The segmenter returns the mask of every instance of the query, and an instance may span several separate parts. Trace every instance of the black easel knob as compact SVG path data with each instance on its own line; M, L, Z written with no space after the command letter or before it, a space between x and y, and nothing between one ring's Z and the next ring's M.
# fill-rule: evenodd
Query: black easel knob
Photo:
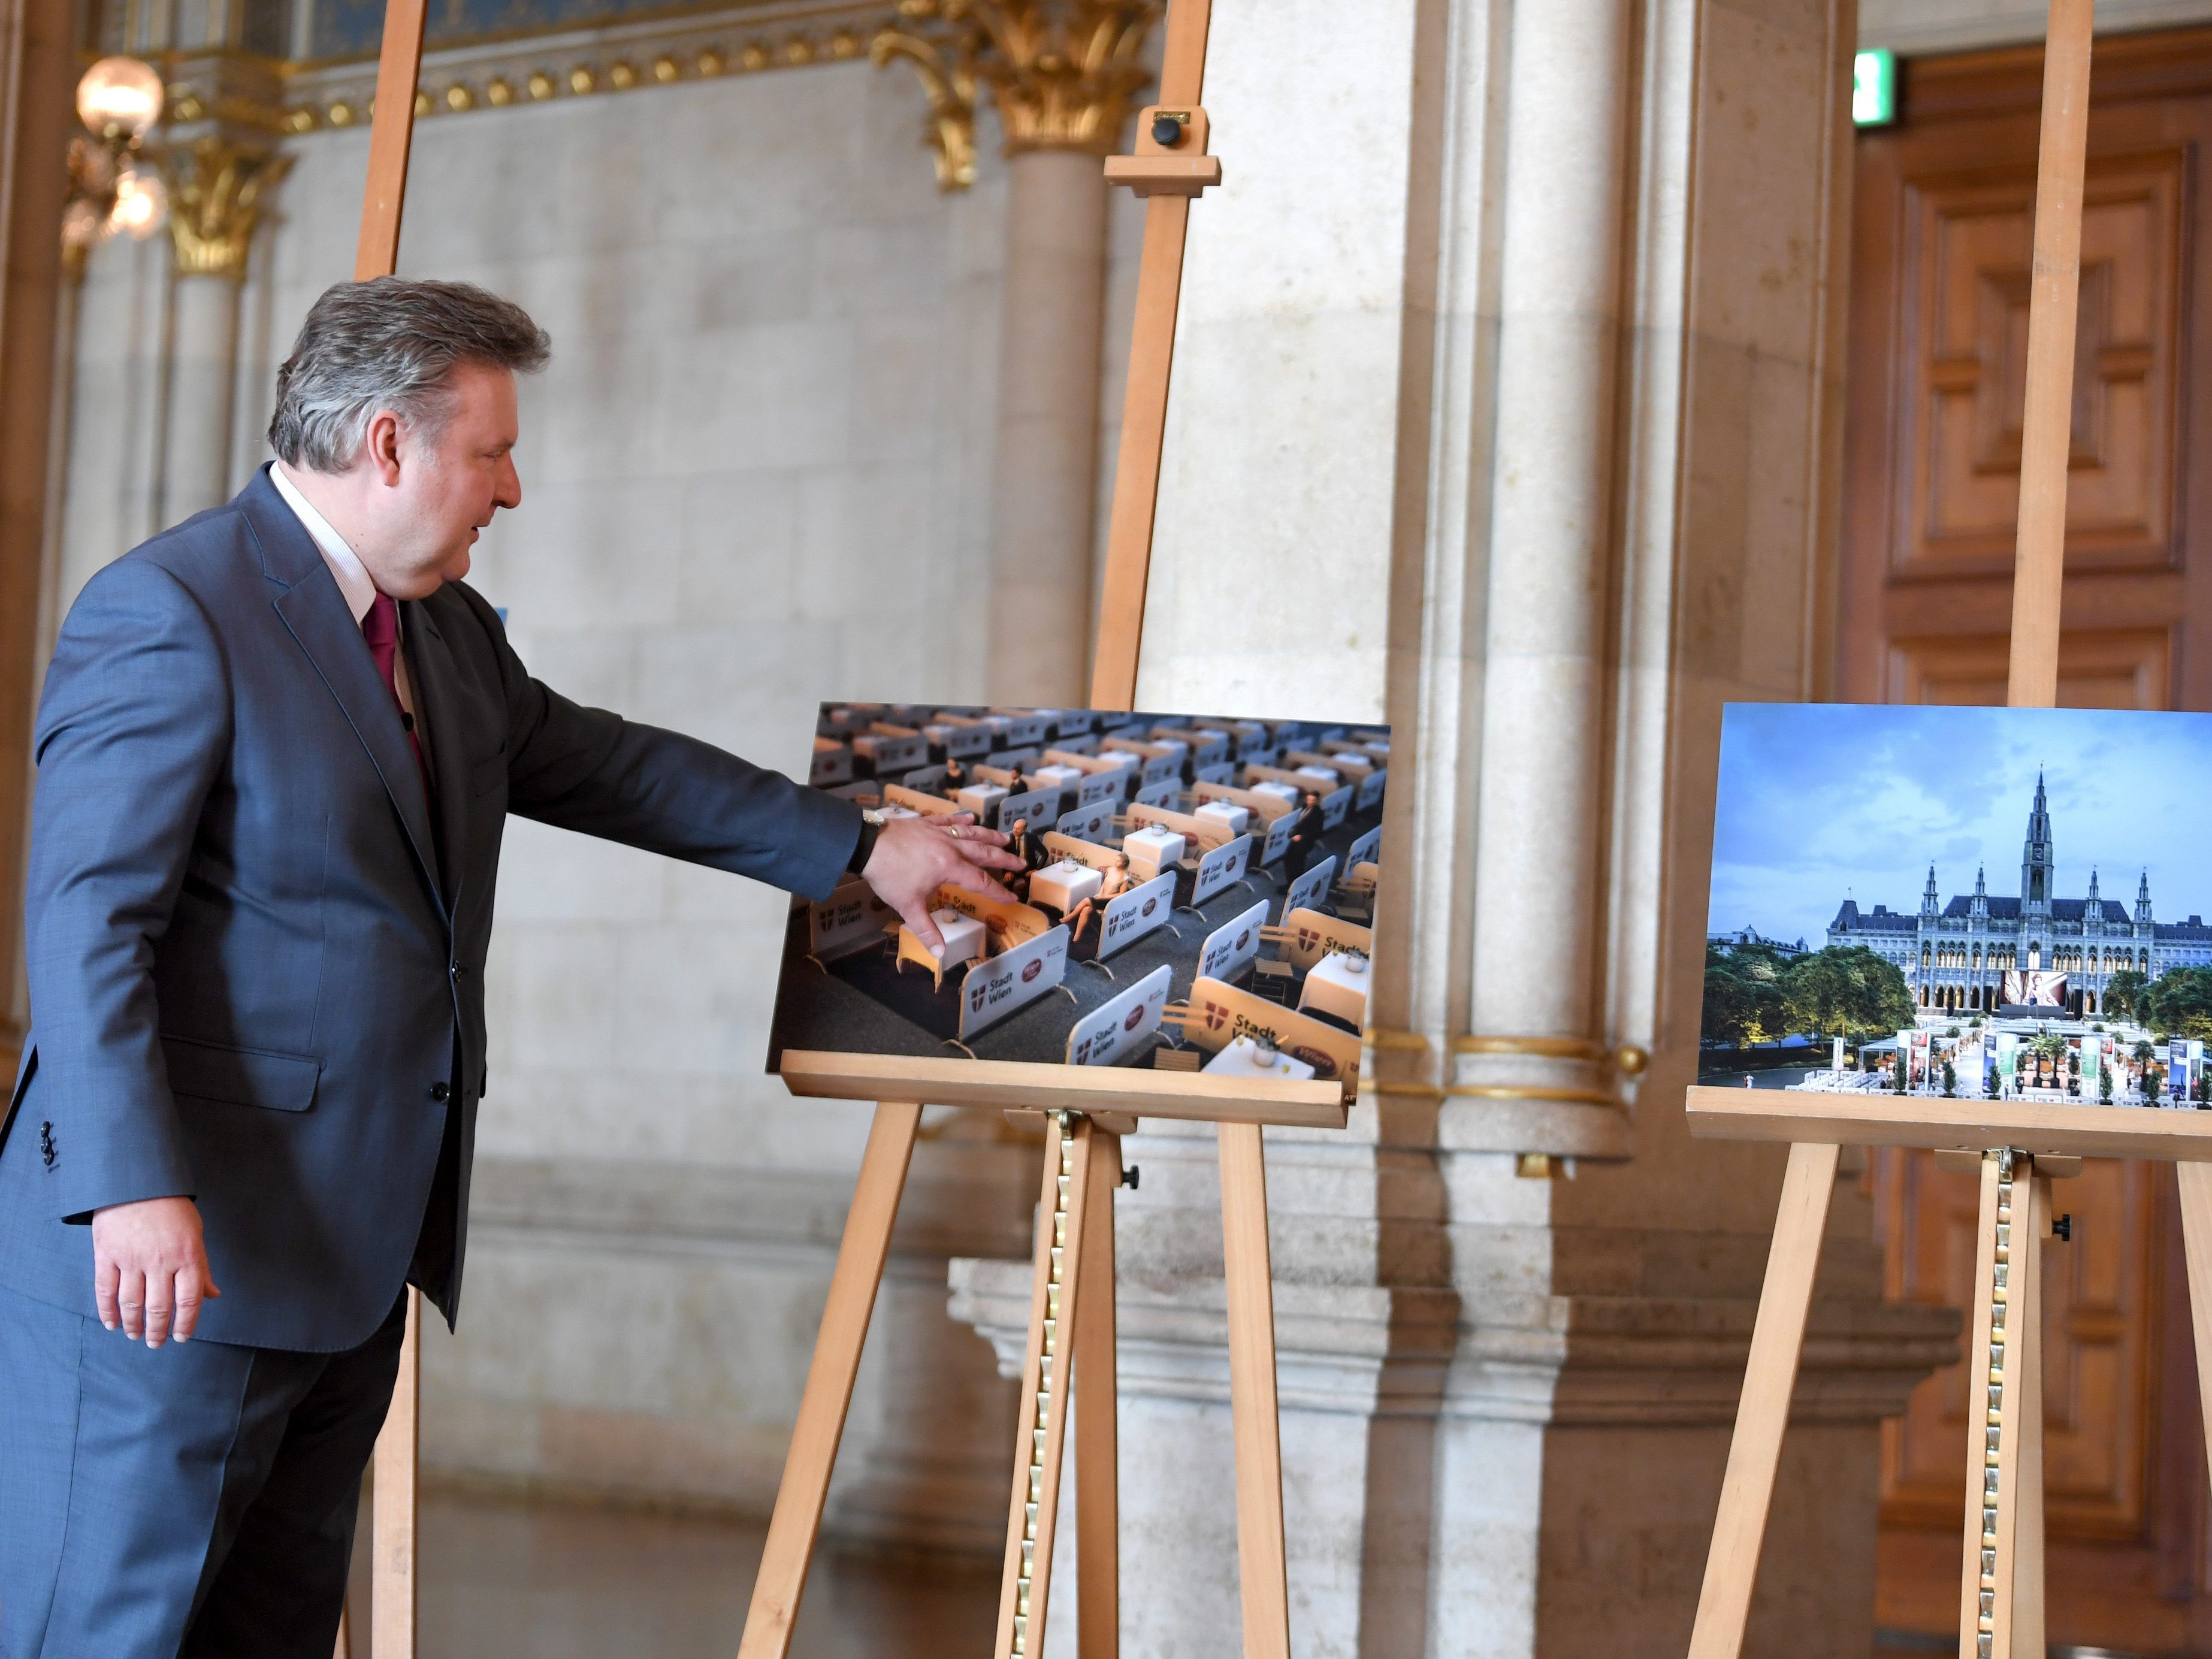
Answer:
M1130 1164L1124 1170L1121 1184L1133 1191L1138 1189L1139 1185L1140 1170L1139 1165Z
M2057 1216L2052 1223L2052 1236L2057 1239L2070 1243L2072 1218L2069 1213Z
M1152 141L1164 148L1175 148L1182 142L1186 129L1184 121L1175 114L1162 112L1155 116L1151 131Z

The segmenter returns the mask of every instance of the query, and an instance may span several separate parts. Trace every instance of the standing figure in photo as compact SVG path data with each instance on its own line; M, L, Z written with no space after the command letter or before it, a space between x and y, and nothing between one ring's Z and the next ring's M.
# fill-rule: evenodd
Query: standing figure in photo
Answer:
M999 892L988 871L1017 866L1001 836L960 820L887 819L687 737L571 702L529 674L494 607L464 583L479 532L520 501L516 378L548 361L549 339L516 305L465 284L387 278L333 286L313 305L277 382L269 465L232 501L150 540L91 577L58 633L34 731L37 785L25 917L31 1021L0 1149L0 1653L127 1659L328 1659L341 1615L362 1474L393 1391L410 1284L457 1319L478 1103L487 1091L484 976L505 819L513 813L821 897L856 873L927 943L943 943L927 903L941 885Z
M1304 874L1321 857L1323 817L1319 793L1309 790L1304 795L1302 805L1290 836L1286 866L1292 878Z

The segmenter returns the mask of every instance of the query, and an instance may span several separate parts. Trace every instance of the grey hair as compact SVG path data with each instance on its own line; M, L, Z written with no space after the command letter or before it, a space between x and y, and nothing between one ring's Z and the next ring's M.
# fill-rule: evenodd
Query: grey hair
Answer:
M380 410L392 410L410 426L434 434L450 413L449 381L458 364L474 362L517 373L536 373L550 357L550 340L520 306L471 284L386 276L331 286L314 303L276 380L276 404L268 434L270 446L286 464L326 474L347 471L359 454L370 420Z

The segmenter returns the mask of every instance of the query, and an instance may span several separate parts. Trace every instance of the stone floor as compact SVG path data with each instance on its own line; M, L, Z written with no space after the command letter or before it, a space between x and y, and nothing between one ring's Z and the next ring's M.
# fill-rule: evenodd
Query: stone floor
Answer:
M422 1504L419 1659L725 1659L735 1650L764 1535L761 1526L700 1518L434 1494ZM826 1548L817 1553L793 1648L793 1659L969 1659L989 1650L997 1603L996 1563L958 1557L896 1557ZM1879 1632L1873 1659L1899 1659L1956 1650L1955 1638ZM367 1505L355 1567L356 1656L368 1659ZM2091 1659L2087 1650L2053 1650L2053 1659Z
M736 1648L764 1534L761 1527L706 1519L434 1495L422 1505L419 1659L726 1659ZM892 1558L825 1549L817 1554L793 1648L793 1659L932 1659L988 1652L997 1611L997 1564L962 1558ZM368 1606L366 1508L350 1601L357 1613ZM356 1627L353 1652L361 1659L370 1652L365 1618Z

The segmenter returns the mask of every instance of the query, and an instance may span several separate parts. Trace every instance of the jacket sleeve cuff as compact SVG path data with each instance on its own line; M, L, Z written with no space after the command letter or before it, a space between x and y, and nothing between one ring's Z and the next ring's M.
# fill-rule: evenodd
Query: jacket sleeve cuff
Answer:
M848 874L848 866L860 839L863 821L861 807L849 800L810 787L799 789L799 821L790 843L793 849L786 885L788 890L816 902L827 897Z
M65 1223L88 1224L94 1212L118 1205L172 1196L197 1197L197 1182L182 1155L152 1147L115 1149L104 1155L83 1156L66 1143L70 1137L58 1126L54 1133L58 1143L52 1209ZM37 1134L40 1125L19 1121L15 1132Z

